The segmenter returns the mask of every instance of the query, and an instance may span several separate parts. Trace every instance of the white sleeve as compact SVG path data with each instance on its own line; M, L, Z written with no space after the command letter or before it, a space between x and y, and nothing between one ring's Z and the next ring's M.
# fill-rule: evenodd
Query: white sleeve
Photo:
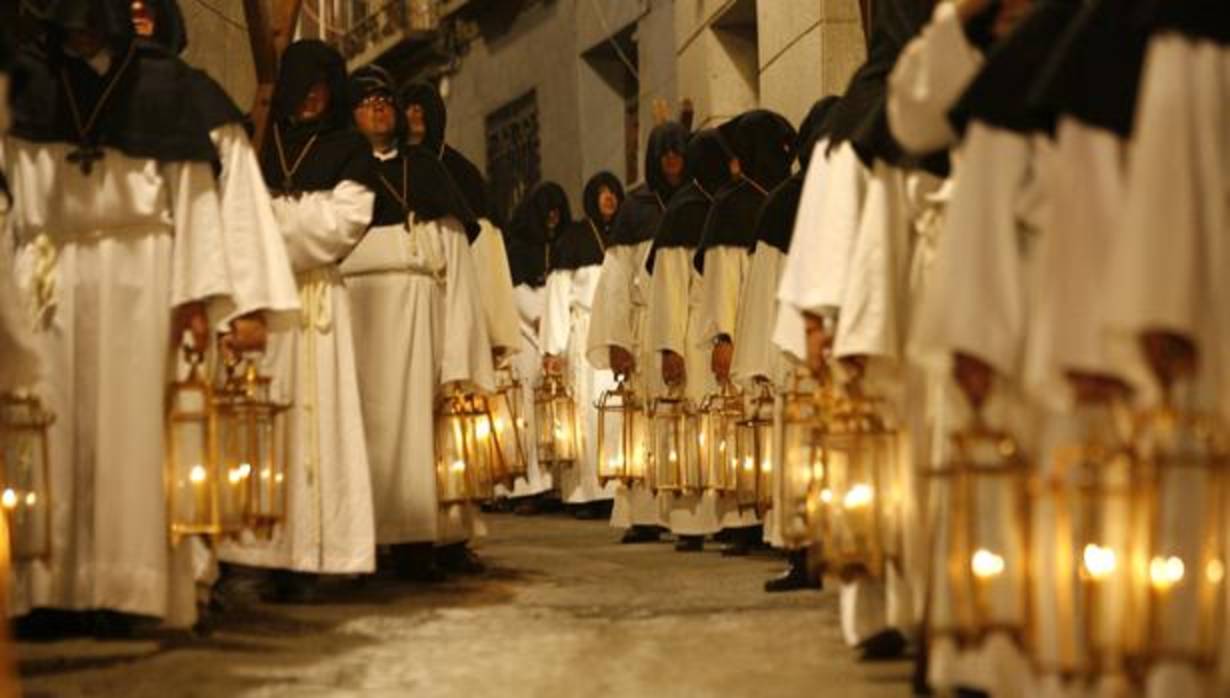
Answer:
M618 346L632 352L633 348L631 321L632 308L631 293L633 281L632 270L625 258L634 247L619 246L608 249L605 255L593 303L588 336L585 343L587 360L597 369L609 369L609 354L611 346Z
M299 296L284 243L279 232L270 197L255 154L242 127L237 124L228 124L212 131L210 135L219 154L222 167L218 181L226 256L234 288L236 306L233 315L238 316L260 310L267 311L272 324L282 324L295 319L299 306Z
M570 270L556 270L547 277L544 306L539 331L539 342L543 353L558 356L564 355L567 351L571 325L572 286L574 272Z
M688 356L687 338L693 250L689 248L669 248L657 250L652 277L649 304L648 334L649 348L651 352L671 351L682 356Z
M738 305L748 265L748 252L744 248L721 246L706 250L704 260L704 272L702 276L701 331L699 339L702 346L710 345L718 337L724 335L733 339L737 328Z
M438 226L447 262L444 319L444 338L441 355L441 383L458 381L468 382L484 390L493 390L495 384L490 342L480 301L478 281L468 239L460 224L452 217L426 224Z
M743 382L759 377L774 378L772 356L775 352L772 340L777 304L775 294L783 254L777 249L767 244L758 244L751 257L746 278L739 301L731 372L733 379Z
M296 197L277 197L273 199L274 209L293 269L299 272L338 262L352 250L370 225L375 199L374 194L361 184L345 179L329 191L308 192Z
M931 22L902 51L888 80L887 113L890 131L906 151L923 154L950 147L956 143L957 137L948 120L947 113L976 74L982 63L981 52L969 43L954 3L937 3Z
M483 309L492 345L513 352L520 351L520 332L512 282L503 238L499 230L483 218L480 222L481 232L472 246L472 255L474 259Z
M779 291L779 299L803 311L818 314L839 310L844 293L850 254L857 232L866 185L866 172L850 144L842 143L829 158L816 157L812 160L805 180L791 245Z
M172 262L171 305L177 306L196 301L208 301L210 318L214 323L233 314L235 308L234 291L227 266L223 228L217 185L211 166L203 162L169 162L161 165L163 176L169 187L175 240Z

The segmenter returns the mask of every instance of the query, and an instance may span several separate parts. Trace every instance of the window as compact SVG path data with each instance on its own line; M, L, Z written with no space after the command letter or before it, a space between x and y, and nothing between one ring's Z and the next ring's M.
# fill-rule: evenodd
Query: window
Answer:
M531 91L490 113L486 118L487 170L493 205L500 216L506 221L525 195L541 178L539 119L536 92Z

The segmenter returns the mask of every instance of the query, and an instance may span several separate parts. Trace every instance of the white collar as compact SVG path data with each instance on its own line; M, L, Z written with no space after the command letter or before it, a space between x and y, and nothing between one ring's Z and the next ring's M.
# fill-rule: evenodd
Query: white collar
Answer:
M399 151L397 147L395 147L385 152L379 152L373 149L373 154L376 159L383 162L389 161L394 159L399 156Z

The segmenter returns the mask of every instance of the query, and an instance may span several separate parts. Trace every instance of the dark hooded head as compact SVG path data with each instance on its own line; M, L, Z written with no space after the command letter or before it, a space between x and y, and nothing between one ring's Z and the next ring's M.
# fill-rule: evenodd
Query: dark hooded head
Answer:
M175 54L183 53L188 44L187 29L177 0L132 0L130 7L136 35L160 46Z
M767 192L789 177L795 154L796 133L789 121L779 114L768 110L759 109L747 112L724 124L718 130L739 160L742 174Z
M663 201L667 201L678 187L687 181L686 153L688 138L688 130L677 122L666 122L655 127L650 134L645 159L645 180L653 191L661 197ZM678 155L683 164L678 186L672 185L663 169L663 159L669 154Z
M416 107L421 110L423 131L421 145L439 156L444 148L447 122L447 110L438 90L429 82L417 81L407 86L402 93L402 109L408 114L411 109ZM414 137L412 132L409 136Z
M59 44L65 36L75 31L98 31L114 47L126 45L135 36L129 0L27 0L26 8L48 28L48 37L52 45Z
M572 220L570 208L566 193L558 183L551 181L538 184L520 205L514 225L517 233L533 244L549 244Z
M345 128L351 119L345 63L338 51L322 41L308 39L293 42L283 54L272 100L272 115L277 122L287 124L294 120L300 106L316 84L323 83L329 90L329 102L323 113L311 122L315 128L327 130Z
M721 189L732 182L729 165L732 149L728 148L719 132L715 129L705 129L693 135L688 145L686 158L692 178L710 199Z
M613 174L607 171L603 171L590 178L585 187L583 194L583 206L585 215L601 229L607 229L614 219L619 207L623 202L625 197L623 188L618 178ZM615 196L615 208L609 218L603 217L600 207L600 193L604 187Z
M827 136L828 130L828 119L834 107L841 99L837 96L831 95L818 100L809 111L800 125L796 149L802 170L806 171L813 151L817 143Z

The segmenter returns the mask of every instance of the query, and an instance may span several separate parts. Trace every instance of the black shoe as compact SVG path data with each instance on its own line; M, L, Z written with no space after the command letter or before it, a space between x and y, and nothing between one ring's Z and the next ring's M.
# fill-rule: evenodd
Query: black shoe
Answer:
M523 499L514 505L512 509L513 513L518 516L534 516L541 513L541 507L539 503L536 499L531 497Z
M391 545L390 556L395 576L404 581L423 583L438 583L447 580L447 574L438 566L433 544L429 543L411 543Z
M989 694L983 691L969 688L957 687L954 694L955 698L989 698Z
M14 638L19 641L48 642L89 634L92 624L91 614L81 612L50 609L36 609L12 621Z
M704 536L680 536L675 545L676 552L700 552L704 550Z
M882 631L862 642L859 646L863 652L860 661L871 662L893 660L902 657L908 643L906 637L900 632L894 629Z
M440 566L445 572L466 575L476 575L486 572L486 566L464 543L440 547L436 551L436 558Z
M319 600L318 579L317 575L284 570L276 570L270 575L269 586L263 597L266 602L278 604L307 604L314 603Z
M111 640L122 640L131 639L135 634L139 618L130 614L106 610L92 612L92 626L91 633L96 639Z
M789 555L790 567L782 574L764 583L764 590L768 593L778 593L809 589L819 590L823 588L822 580L817 576L809 573L805 551L791 551Z
M661 537L661 533L658 527L635 525L627 529L620 540L620 544L636 544L658 542Z
M724 557L745 557L751 554L751 546L746 541L736 540L722 547L721 554Z

